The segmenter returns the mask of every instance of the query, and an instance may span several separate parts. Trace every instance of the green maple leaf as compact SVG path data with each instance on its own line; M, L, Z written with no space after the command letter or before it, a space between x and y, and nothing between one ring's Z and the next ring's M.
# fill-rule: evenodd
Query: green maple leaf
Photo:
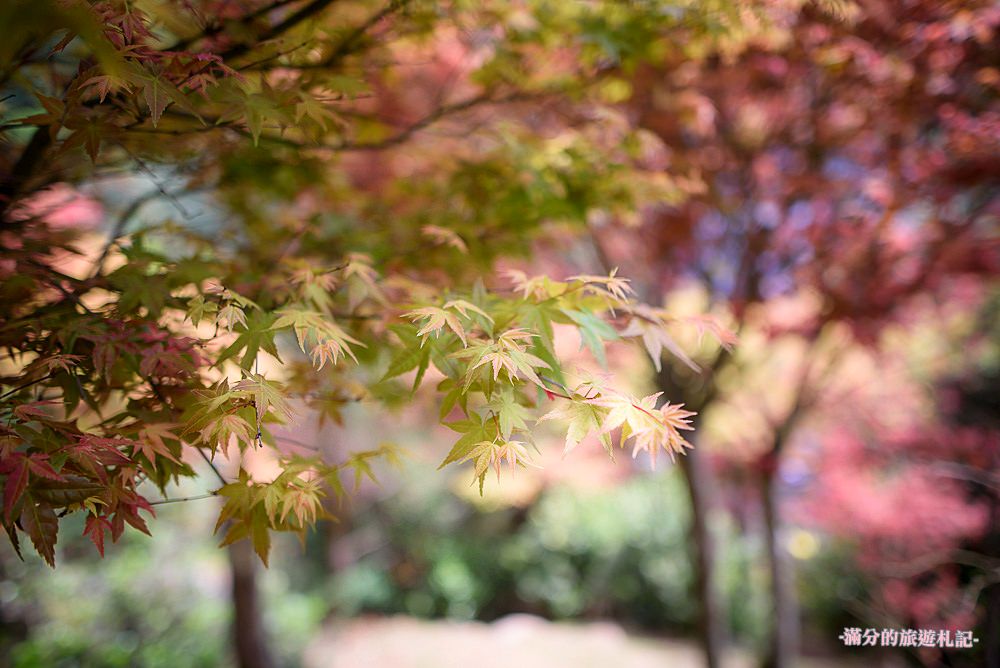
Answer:
M414 326L393 325L388 328L399 338L403 346L393 357L386 371L381 380L387 380L417 368L417 372L413 385L413 390L417 389L429 365L433 344L429 346L422 346L420 338L416 335Z
M568 452L575 448L582 440L592 433L597 432L602 443L609 454L613 455L613 450L610 435L602 429L609 412L608 408L588 402L584 397L575 394L573 399L547 413L540 418L538 422L550 420L559 420L568 422L565 443L565 451Z
M281 360L274 342L273 324L275 316L266 313L252 311L248 317L248 323L244 331L240 332L236 340L219 355L217 362L218 365L243 351L240 360L240 366L246 370L250 369L254 362L259 351L263 350L274 357L280 362Z
M518 429L525 432L528 428L526 421L529 416L529 411L526 407L518 403L514 388L506 387L499 392L495 394L487 405L496 415L499 425L500 434L504 440L509 440L513 430Z
M608 366L602 340L616 340L620 337L613 327L593 313L564 308L560 310L576 324L581 338L581 343L586 345L603 367Z
M261 374L248 374L246 378L233 385L233 391L244 392L252 395L258 417L261 419L271 410L284 420L291 416L291 410L280 386L276 383L269 381Z
M451 463L459 461L466 457L476 444L483 441L491 441L497 437L497 426L493 420L485 421L478 414L474 413L465 420L449 423L445 423L449 428L464 435L453 445L451 450L438 467L440 469Z

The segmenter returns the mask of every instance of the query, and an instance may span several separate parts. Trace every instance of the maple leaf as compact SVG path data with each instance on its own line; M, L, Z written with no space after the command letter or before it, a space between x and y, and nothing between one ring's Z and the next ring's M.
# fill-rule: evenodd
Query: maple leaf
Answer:
M89 537L94 544L101 556L103 558L105 553L104 546L104 542L105 532L112 532L112 526L106 516L100 516L92 514L87 517L83 534Z
M349 308L353 310L365 299L370 298L383 306L389 302L378 282L379 274L371 265L371 257L361 253L350 253L347 262L343 269L344 278L347 282L348 302Z
M122 533L126 522L136 529L150 536L147 524L138 511L144 510L154 516L155 514L152 507L146 499L131 489L127 489L120 481L120 486L115 486L110 489L111 502L109 506L115 509L112 518L112 538L116 542Z
M510 269L503 272L504 276L512 282L516 291L521 292L524 298L532 297L539 300L545 300L563 294L568 288L568 284L563 282L555 281L544 275L529 277L522 270Z
M421 339L416 336L413 326L390 325L389 329L399 338L403 348L398 350L391 360L387 369L381 380L386 380L398 376L411 370L418 369L412 388L413 392L417 389L429 365L433 346L423 347Z
M662 448L673 458L674 454L683 454L685 449L693 447L680 435L679 430L692 430L689 418L695 413L683 410L682 405L665 404L661 409L656 409L656 403L662 392L637 399L622 394L612 393L591 399L590 402L610 409L601 428L605 433L621 427L620 447L628 440L633 439L633 459L642 451L647 451L650 457L651 467L655 468L658 451Z
M107 438L89 434L79 435L78 442L65 448L68 455L80 464L83 458L88 458L107 466L129 465L133 462L121 452L120 448L133 447L137 444L131 439L113 438Z
M471 311L483 317L491 323L494 322L493 318L477 306L463 299L457 299L446 302L443 307L445 309L453 309L459 312L462 316L467 318L469 317L468 312Z
M584 290L600 296L609 298L621 304L628 303L635 295L635 291L629 284L629 279L616 276L618 269L617 267L612 270L608 276L582 275L571 276L568 280L584 283Z
M240 366L245 370L251 368L260 350L263 350L281 362L280 356L274 342L274 316L269 314L255 312L248 316L248 323L245 331L239 333L235 341L217 357L216 364L220 364L243 351L240 361Z
M476 370L488 364L492 371L492 380L498 380L500 371L503 370L511 381L523 376L544 390L545 386L535 371L536 368L549 369L548 363L527 351L522 341L531 339L534 335L520 329L510 329L493 340L474 344L467 349L451 354L457 358L470 358L464 387L467 391L476 378Z
M176 423L151 423L144 426L139 432L134 452L139 452L145 456L154 470L156 469L156 460L157 454L177 464L181 463L174 455L163 439L167 439L179 442L179 437L170 430L180 425Z
M280 386L276 383L269 381L261 374L247 374L247 377L232 386L234 391L248 393L252 395L258 418L262 419L271 408L283 419L288 419L291 414L290 408L282 393Z
M203 295L199 294L192 298L188 301L186 317L191 320L194 325L198 325L201 321L205 319L210 315L218 312L218 304L213 301L206 301ZM243 325L246 326L245 315Z
M338 117L328 106L323 104L314 97L304 92L300 93L300 101L296 104L295 119L296 123L300 123L303 117L308 117L324 130L326 130L328 121L338 122Z
M509 439L514 430L528 431L526 421L529 415L527 408L519 403L513 388L507 387L495 394L486 406L493 411L499 424L499 432L502 438Z
M52 506L44 502L37 503L31 495L27 493L20 518L20 522L39 555L43 558L50 567L55 567L55 554L54 549L57 541L58 527L58 519Z
M322 368L329 359L335 364L341 355L349 356L357 363L357 359L349 344L365 347L363 343L348 334L330 319L315 311L294 307L290 307L279 311L280 316L270 329L276 329L292 327L301 351L306 352L307 341L311 339L316 342L310 353L313 362Z
M106 491L106 486L89 478L77 475L65 474L63 482L44 479L36 481L32 486L32 495L37 499L51 504L56 507L63 507L75 504L83 504L89 499L94 498Z
M16 418L24 422L28 422L35 418L39 418L43 420L50 419L52 417L41 408L56 405L60 402L49 400L25 403L15 406L13 413Z
M426 319L427 321L416 334L422 338L422 344L426 342L426 336L432 332L438 334L447 326L457 335L462 342L464 347L468 346L467 336L464 328L456 315L439 307L423 307L404 313L402 317L408 317L414 321Z
M439 244L449 246L464 254L468 254L468 248L465 242L455 231L435 225L428 224L422 227L421 231L424 235L429 237Z
M245 538L249 538L256 553L266 567L270 548L270 539L269 530L271 526L264 500L266 496L268 486L252 482L245 469L240 469L238 481L223 486L216 493L226 500L219 514L215 528L216 534L222 526L228 524L228 529L220 544L224 546Z
M42 453L33 453L29 455L22 453L15 453L0 462L0 472L7 475L3 496L4 514L4 521L9 524L12 512L27 490L29 481L31 475L57 482L61 482L65 480L63 476L56 472L48 462L49 455Z
M81 88L93 88L99 96L99 100L102 104L109 93L116 93L122 91L131 94L132 90L127 81L108 74L104 74L91 77L80 84Z
M29 476L29 472L26 457L24 460L13 463L9 466L4 466L2 470L7 474L7 478L4 488L4 493L3 497L4 505L4 522L10 525L11 515L15 505L21 498L27 487Z
M289 489L283 494L281 521L285 521L289 513L295 516L300 526L304 527L314 523L321 510L321 500L324 495L320 486L320 480L305 481L300 479L293 482Z
M50 137L55 138L58 133L66 114L66 104L59 98L51 97L35 92L35 95L39 100L46 113L40 114L36 114L19 119L19 123L27 125L33 125L43 127L48 125Z
M25 370L26 375L38 369L43 369L47 372L51 372L59 369L67 373L72 373L74 367L78 366L85 356L72 354L56 354L46 357L37 359L30 364Z
M245 470L241 469L239 473L239 480L225 485L217 490L216 494L225 500L214 529L215 533L228 521L239 517L247 513L257 501L256 489Z
M222 307L218 312L218 318L219 322L224 323L227 331L231 333L236 325L241 325L247 329L247 318L243 309L234 303L229 303Z
M493 420L486 421L477 413L472 413L467 419L455 422L445 423L447 427L463 435L453 446L448 454L438 467L439 470L450 463L461 461L478 442L491 441L497 437L497 425Z
M667 325L661 313L642 304L633 308L633 316L628 325L620 334L623 338L641 338L644 346L658 372L662 370L662 360L663 350L666 349L694 371L700 371L698 366L684 351L667 331Z
M602 443L609 454L613 453L610 435L602 428L610 409L594 403L579 395L574 395L571 400L543 415L538 421L558 420L568 422L564 449L567 453L577 447L581 441L592 434L597 433Z
M617 340L619 336L612 326L593 313L574 309L562 308L562 313L569 317L577 326L581 341L581 349L585 344L604 368L608 365L602 340Z
M167 91L167 85L157 77L152 77L146 83L143 88L143 96L150 112L150 119L155 129L165 109L171 101Z
M201 430L200 434L202 439L211 446L217 446L222 450L223 456L228 457L228 449L230 441L234 438L240 443L248 445L256 441L256 432L254 427L242 417L236 414L231 413L220 416Z
M680 322L690 323L697 329L699 337L699 345L705 333L709 333L726 351L732 351L738 340L736 333L724 326L714 317L710 315L696 315L679 318Z
M505 441L500 443L493 441L481 441L473 445L461 462L474 461L474 480L479 482L481 495L483 491L483 484L486 472L492 466L499 482L501 466L506 462L512 470L517 466L532 464L526 443L519 441Z

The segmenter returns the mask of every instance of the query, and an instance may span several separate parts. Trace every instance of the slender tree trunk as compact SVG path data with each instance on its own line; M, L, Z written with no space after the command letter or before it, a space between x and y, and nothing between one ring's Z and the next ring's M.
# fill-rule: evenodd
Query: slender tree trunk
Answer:
M690 532L693 549L693 561L695 577L696 595L700 604L697 629L707 668L719 668L725 640L725 620L719 601L715 564L716 560L715 542L708 525L708 516L711 506L711 481L704 454L697 448L678 458L686 479L691 505L691 523Z
M691 507L690 541L692 553L692 563L695 580L695 595L699 604L697 627L698 638L704 654L706 668L720 668L723 649L726 644L726 618L720 602L716 570L716 543L709 528L708 517L713 506L714 484L705 454L697 447L677 458L686 481ZM688 408L700 413L713 401L715 390L714 379L710 380L707 390L693 394L691 389L672 375L669 366L663 365L656 377L658 388L675 401L681 396ZM723 361L721 356L713 366L713 375Z
M273 668L275 665L268 645L266 632L261 618L256 576L257 562L250 541L240 540L229 546L228 551L232 572L232 597L234 612L232 635L237 664L241 668Z
M770 572L770 583L773 612L768 651L764 664L765 668L791 668L796 664L799 632L798 613L794 588L794 575L788 555L780 542L781 520L776 473L769 469L761 474L760 487L765 524L765 539Z

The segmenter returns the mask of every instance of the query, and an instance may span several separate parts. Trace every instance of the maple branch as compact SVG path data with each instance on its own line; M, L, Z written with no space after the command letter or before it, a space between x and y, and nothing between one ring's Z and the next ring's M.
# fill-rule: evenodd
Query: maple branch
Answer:
M372 27L378 23L384 18L409 4L413 0L391 0L389 3L358 26L334 48L333 52L322 62L321 67L329 67L337 63L352 52L356 43Z
M122 212L113 227L109 231L107 240L93 266L90 276L91 280L98 276L116 240L124 234L129 222L144 205L162 196L171 200L180 211L184 211L176 196L195 193L211 189L209 185L194 187L184 187L171 192L165 191L163 187L154 183L157 189L141 196L131 202Z
M224 486L230 484L221 473L214 463L206 454L203 449L199 447L195 447L195 449L221 482Z
M377 151L393 147L405 142L418 132L445 118L480 106L494 104L506 104L537 99L551 95L553 91L520 91L496 98L485 93L448 105L442 105L399 132L385 139L371 142L308 143L274 134L261 133L258 140L299 150L330 151L334 152ZM197 127L171 129L147 127L129 127L127 131L154 134L184 135L193 132L210 132L221 129L230 131L244 138L253 138L253 133L233 123L219 123L217 119L205 118L203 122L199 120ZM194 116L168 108L162 115L192 121L196 120Z
M283 65L285 67L301 71L331 68L338 64L347 56L355 52L358 43L365 34L374 26L391 14L410 4L411 0L391 0L388 4L357 26L342 40L336 45L328 56L320 62ZM242 71L252 70L264 62L273 58L267 58L238 69Z
M55 371L50 373L36 380L27 382L15 387L8 391L0 395L0 399L4 399L9 396L16 393L21 390L45 381L51 378L55 375Z
M545 95L521 91L499 98L493 98L487 93L480 94L453 104L441 106L396 134L381 141L355 143L345 142L331 148L340 151L373 151L382 150L403 143L415 134L447 116L462 112L484 104L503 104L531 99Z
M186 497L158 500L149 502L149 505L153 506L170 504L216 497L218 494L214 492Z
M263 42L273 39L290 30L302 22L312 17L325 9L338 0L314 0L293 13L258 36L252 44L240 44L220 54L223 59L230 58L237 58L251 51Z
M166 47L163 51L184 51L194 44L203 39L217 35L224 30L225 25L218 22L199 33L187 38L183 38ZM274 10L298 1L300 0L275 0L269 4L260 7L252 11L240 18L237 22L240 24L247 24L255 19L270 13Z
M538 377L542 380L562 388L561 389L568 394L563 394L546 389L546 391L555 396L572 401L572 397L568 395L569 391L564 384L550 378L543 374L538 374Z
M155 395L166 408L173 414L174 410L167 401L165 397L153 379L145 375L140 372L139 374L142 379L150 385ZM212 460L207 456L202 448L194 446L194 448L214 473L224 486L230 484L221 473Z

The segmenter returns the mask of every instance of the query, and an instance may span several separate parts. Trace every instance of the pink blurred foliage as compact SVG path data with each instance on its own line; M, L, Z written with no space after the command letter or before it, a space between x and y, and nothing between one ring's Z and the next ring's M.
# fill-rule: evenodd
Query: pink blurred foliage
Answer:
M82 231L92 230L99 225L104 215L104 209L100 201L81 193L68 184L58 183L37 193L19 204L17 211L12 213L15 219L37 219L55 228L70 228Z
M993 469L1000 453L1000 434L988 429L932 424L912 424L905 428L884 433L842 428L825 433L813 460L812 481L798 504L790 505L790 519L848 541L856 548L857 566L878 584L872 597L897 618L927 627L966 628L974 624L974 597L970 603L967 586L957 580L956 554L977 544L991 528L991 512L987 500L975 494L968 476Z

